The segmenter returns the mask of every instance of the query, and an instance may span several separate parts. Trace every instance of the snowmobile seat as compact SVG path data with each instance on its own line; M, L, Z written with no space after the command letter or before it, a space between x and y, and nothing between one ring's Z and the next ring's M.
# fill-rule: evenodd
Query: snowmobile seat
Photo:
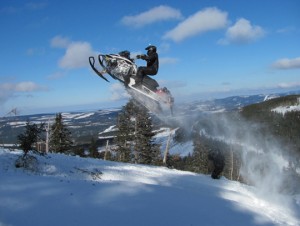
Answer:
M159 83L158 85L157 81L150 77L146 75L145 75L143 79L143 80L142 84L151 90L155 92L159 86Z

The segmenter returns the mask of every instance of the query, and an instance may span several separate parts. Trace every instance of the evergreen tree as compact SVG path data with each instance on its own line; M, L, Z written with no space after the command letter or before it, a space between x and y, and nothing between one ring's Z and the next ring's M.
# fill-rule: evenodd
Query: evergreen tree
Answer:
M145 108L133 100L131 99L123 108L123 112L119 114L118 121L118 131L117 136L115 140L117 145L118 160L125 162L131 162L133 161L137 163L148 164L157 164L161 160L159 147L153 143L152 138L155 135L152 131L152 123L151 118L149 114Z
M72 140L71 139L71 133L66 127L63 123L62 114L60 113L56 115L56 116L54 124L51 127L51 132L49 146L50 144L50 150L52 150L54 152L59 152L63 153L64 152L69 151L73 144Z
M134 131L135 127L134 128L135 118L134 119L135 106L132 99L123 107L123 108L121 113L118 116L118 120L117 125L118 129L117 134L115 140L117 147L117 157L118 161L125 162L131 162L132 160L132 147L134 135Z
M150 115L145 107L138 105L138 109L136 113L136 119L135 140L135 150L137 154L138 160L137 158L138 163L147 164L159 164L157 163L161 161L161 156L159 148L153 141L153 136L155 135L153 132L153 127Z
M89 146L89 148L90 156L94 158L98 158L99 156L97 145L96 140L95 141L94 137L92 137L91 142Z
M30 124L28 121L26 124L24 133L20 134L17 138L19 142L20 146L20 147L24 152L24 158L30 150L34 150L34 146L33 145L38 141L38 137L40 133L41 133L43 128L43 124L39 125L41 126L39 128L38 125L34 124Z
M198 172L205 174L208 174L209 172L209 163L208 158L209 150L208 146L205 146L204 137L201 137L199 133L200 132L196 133L195 133L193 137L193 141L194 149L192 158L191 162L193 170L193 171Z

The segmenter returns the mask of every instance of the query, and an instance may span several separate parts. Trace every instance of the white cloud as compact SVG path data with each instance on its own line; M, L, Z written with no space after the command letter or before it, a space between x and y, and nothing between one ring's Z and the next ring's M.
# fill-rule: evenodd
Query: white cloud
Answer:
M296 28L292 26L287 26L289 27L286 27L279 29L276 31L277 33L286 34L291 33L297 30L296 29Z
M158 48L158 52L160 53L164 53L169 51L170 49L171 48L169 43L165 42L163 42L163 44L162 42Z
M30 81L25 81L27 82L13 83L6 83L0 84L1 91L9 92L13 91L14 92L30 92L44 89L44 88L40 86L35 83Z
M29 92L39 90L41 89L41 87L37 85L37 84L33 82L28 81L26 82L22 82L15 84L15 91L22 92Z
M278 88L291 88L300 87L300 82L292 82L290 83L282 83L278 84Z
M126 16L121 19L121 23L127 26L130 26L138 28L150 24L160 21L171 20L175 19L176 20L181 19L182 17L181 12L178 10L168 6L160 5L162 6L155 7L151 9L148 11L132 16Z
M273 64L272 67L278 69L292 69L299 68L300 70L300 57L292 59L290 59L286 58L280 59Z
M91 45L87 42L72 42L72 43L68 45L65 55L60 59L59 64L61 68L71 69L76 68L84 67L88 65L88 58L92 55L94 55L94 51L92 49Z
M264 36L266 32L265 33L264 29L259 26L252 25L249 21L243 18L241 18L237 20L237 21L233 26L229 27L226 33L225 39L220 40L218 44L228 44L233 43L242 44L249 43L258 39Z
M63 72L56 72L52 74L47 77L49 80L54 80L59 79L65 76L67 74Z
M228 23L227 14L227 12L221 11L214 7L210 7L212 8L207 8L200 11L199 11L182 22L178 24L178 26L174 28L174 29L167 32L163 37L165 39L170 39L176 42L178 42L190 37L203 33L214 30L225 28Z
M71 41L69 38L58 35L51 39L51 47L56 48L62 48L66 49L66 51L64 55L59 61L59 65L61 68L70 69L79 68L83 67L88 66L88 58L93 55L95 55L95 51L93 51L91 46L90 43L77 41L78 42ZM60 76L55 76L56 78Z
M40 55L44 55L46 51L45 50L44 48L29 48L28 50L27 48L26 54L29 56Z
M51 39L51 47L58 48L67 48L68 46L71 42L69 39L70 38L60 36L58 35Z
M27 92L25 93L31 92L43 90L45 90L48 88L42 87L33 82L29 81L24 81L26 82L14 83L4 83L0 84L0 104L1 104L5 103L8 99L12 98L16 93L22 93Z

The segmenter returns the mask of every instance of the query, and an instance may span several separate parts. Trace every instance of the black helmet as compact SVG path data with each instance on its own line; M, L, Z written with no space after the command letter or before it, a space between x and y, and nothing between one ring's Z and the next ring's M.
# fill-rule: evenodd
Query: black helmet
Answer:
M152 45L150 45L144 49L152 52L156 52L157 49L156 46Z

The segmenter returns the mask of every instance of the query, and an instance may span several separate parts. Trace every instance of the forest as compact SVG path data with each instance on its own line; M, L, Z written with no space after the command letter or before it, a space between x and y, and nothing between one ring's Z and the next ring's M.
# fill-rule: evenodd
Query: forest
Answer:
M271 163L264 153L274 152L277 156L277 149L281 149L279 154L288 157L289 166L284 169L287 174L293 175L300 179L296 169L299 168L300 145L299 141L300 129L300 111L287 111L284 115L271 110L279 106L291 106L298 103L299 95L293 95L273 99L241 108L236 110L211 114L199 117L188 129L179 125L173 128L176 132L172 138L175 143L193 142L193 149L190 155L184 156L178 154L172 155L166 150L161 150L160 144L154 142L154 128L157 121L145 108L132 99L120 111L116 119L116 129L113 133L113 138L107 141L107 148L99 153L99 146L97 142L97 137L92 136L88 145L77 144L72 139L72 134L63 121L62 115L57 113L55 121L48 130L49 139L47 145L48 151L97 158L114 161L140 164L157 165L204 174L210 174L212 178L217 179L223 176L231 180L235 180L250 184L254 182L249 176L244 166L253 159L265 159L255 167L260 170L262 174L266 171ZM28 122L24 132L18 136L19 143L25 154L31 149L38 151L37 142L45 139L46 125L37 125ZM159 126L164 125L161 121Z

